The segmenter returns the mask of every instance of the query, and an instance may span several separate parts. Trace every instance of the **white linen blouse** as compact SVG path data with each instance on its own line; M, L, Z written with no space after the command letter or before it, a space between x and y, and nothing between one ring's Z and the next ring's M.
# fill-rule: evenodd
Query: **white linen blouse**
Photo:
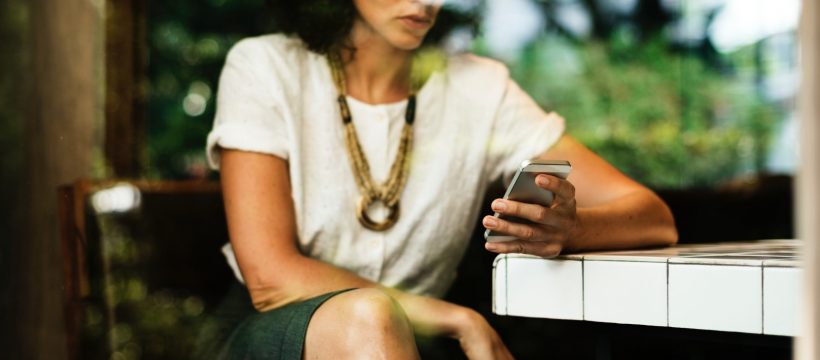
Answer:
M441 297L456 277L456 268L467 246L483 246L483 242L468 244L487 185L500 176L511 175L521 162L541 154L558 140L564 130L564 119L553 113L546 113L510 79L506 67L495 61L467 54L449 57L446 69L433 74L418 92L410 173L400 201L400 217L395 226L385 232L374 232L363 227L357 220L356 207L359 197L343 138L343 127L329 66L325 56L309 51L298 38L278 34L243 39L230 50L219 81L214 126L207 139L207 155L211 168L219 169L219 147L274 155L288 161L299 248L303 254L353 272L369 280L417 294ZM357 134L375 180L383 183L396 156L407 100L389 104L370 105L347 96ZM238 280L243 281L230 244L226 244L223 251ZM385 209L374 209L373 218L381 219Z

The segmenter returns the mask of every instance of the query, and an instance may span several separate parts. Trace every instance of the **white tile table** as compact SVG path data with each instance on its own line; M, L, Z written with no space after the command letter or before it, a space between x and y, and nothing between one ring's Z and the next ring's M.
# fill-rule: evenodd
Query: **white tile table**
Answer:
M798 262L799 240L760 240L755 241L708 244L693 244L650 250L584 253L548 259L524 255L500 255L495 259L493 274L493 312L502 315L589 321L789 336L795 336L800 296L801 269Z

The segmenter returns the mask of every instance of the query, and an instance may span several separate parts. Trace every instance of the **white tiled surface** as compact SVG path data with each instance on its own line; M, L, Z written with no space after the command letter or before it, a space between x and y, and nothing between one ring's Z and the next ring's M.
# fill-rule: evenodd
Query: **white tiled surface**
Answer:
M726 266L678 264L669 264L669 326L685 328L752 333L762 333L762 268L751 266Z
M502 304L506 305L506 309L500 309L500 313L508 315L577 320L582 320L583 313L582 266L582 260L561 260L547 261L534 257L513 256L497 259L495 267L497 281L506 282L506 300L499 303L493 307L498 310ZM496 298L504 294L496 294Z
M774 267L766 267L764 270L764 283L763 296L764 310L763 309L764 324L763 333L774 335L791 335L796 333L797 327L797 312L800 307L800 301L801 297L800 286L802 279L802 274L800 270L796 268Z
M664 249L576 254L549 260L525 255L502 255L497 258L494 268L494 310L497 314L560 319L583 319L591 321L729 331L795 336L801 269L797 268L799 245L797 240L765 240L702 245L681 245Z
M493 287L492 308L494 313L500 315L507 315L507 283L506 279L507 273L506 271L507 257L497 257L494 263L493 270Z
M584 319L592 321L644 325L667 326L667 267L665 263L648 262L601 261L584 261Z

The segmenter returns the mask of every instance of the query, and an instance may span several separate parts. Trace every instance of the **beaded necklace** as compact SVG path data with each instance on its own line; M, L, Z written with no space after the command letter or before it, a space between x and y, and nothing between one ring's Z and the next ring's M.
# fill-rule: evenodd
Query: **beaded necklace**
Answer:
M399 207L399 200L407 179L409 171L408 155L412 148L413 136L412 127L415 119L417 83L412 81L405 114L405 121L401 134L399 146L396 157L391 167L387 181L382 184L377 184L372 177L369 165L360 145L346 98L346 86L344 72L341 57L338 53L331 53L328 57L333 78L338 94L337 98L344 127L344 139L353 173L360 195L360 199L357 206L357 218L364 227L374 231L384 231L393 227L400 216ZM388 213L384 220L378 221L373 220L368 214L368 210L378 201L387 207Z

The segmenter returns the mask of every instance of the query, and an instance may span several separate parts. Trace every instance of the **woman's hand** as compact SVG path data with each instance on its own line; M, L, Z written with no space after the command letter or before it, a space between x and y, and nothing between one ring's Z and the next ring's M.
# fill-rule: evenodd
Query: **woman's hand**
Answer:
M475 360L513 359L513 357L497 333L480 314L470 309L465 309L455 336L468 359Z
M487 250L498 253L522 253L545 257L554 257L560 254L575 231L577 227L575 188L569 181L545 174L541 174L536 177L535 182L538 187L551 191L555 195L552 204L548 207L509 200L497 199L492 203L492 209L500 214L529 220L533 224L526 224L511 222L491 216L486 216L483 220L483 225L488 229L505 234L517 237L519 240L484 244Z

